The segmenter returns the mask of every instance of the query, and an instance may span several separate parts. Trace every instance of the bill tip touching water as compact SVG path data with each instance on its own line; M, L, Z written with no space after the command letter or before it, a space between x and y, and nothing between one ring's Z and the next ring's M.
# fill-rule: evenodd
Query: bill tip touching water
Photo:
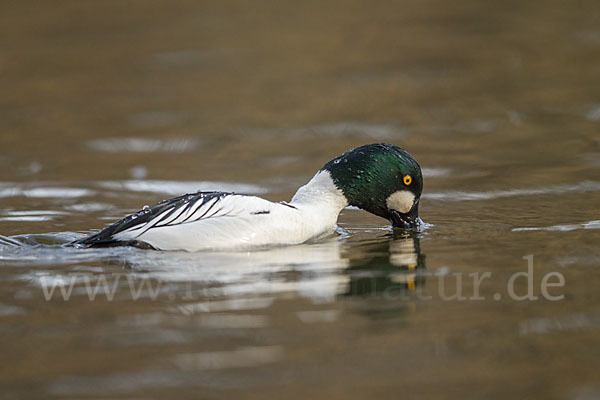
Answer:
M297 244L330 234L334 231L340 211L348 206L354 206L390 221L393 227L405 229L417 229L422 223L417 213L423 184L421 168L414 158L404 149L391 144L375 143L355 148L327 162L306 185L299 188L290 202L273 202L254 196L225 192L200 192L178 196L144 208L114 223L97 233L71 243L77 247L104 247L129 245L148 249L197 251L211 249L228 249Z

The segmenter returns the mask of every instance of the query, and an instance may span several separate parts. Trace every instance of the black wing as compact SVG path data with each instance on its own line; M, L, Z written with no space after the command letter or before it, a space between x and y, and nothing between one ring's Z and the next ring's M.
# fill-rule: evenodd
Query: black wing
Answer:
M134 239L128 240L121 240L114 238L118 233L129 232L134 236L138 236L152 228L192 222L215 215L220 211L219 203L222 198L234 194L225 192L198 192L191 194L187 194L162 201L150 207L146 206L141 210L129 215L114 223L97 233L69 244L78 247L100 247L123 246L132 246L149 249L155 249L151 245Z

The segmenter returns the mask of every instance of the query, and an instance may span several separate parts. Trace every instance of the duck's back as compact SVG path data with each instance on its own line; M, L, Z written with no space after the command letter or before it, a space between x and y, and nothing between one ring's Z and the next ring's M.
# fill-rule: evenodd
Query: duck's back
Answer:
M206 249L243 248L277 244L292 244L304 242L317 234L320 228L316 227L303 211L288 203L275 203L258 197L220 192L199 192L173 198L143 209L120 220L97 233L73 243L77 247L102 247L128 245L165 250L181 250L194 251Z

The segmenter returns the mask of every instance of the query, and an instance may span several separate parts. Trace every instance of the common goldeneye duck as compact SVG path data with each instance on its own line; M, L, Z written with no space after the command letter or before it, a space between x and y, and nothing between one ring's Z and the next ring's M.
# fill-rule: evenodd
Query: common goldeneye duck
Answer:
M388 144L370 144L356 148L333 159L324 165L307 184L298 189L290 202L273 202L254 196L221 192L200 192L182 195L143 209L116 222L97 233L71 243L77 247L102 247L127 245L150 249L195 251L213 249L226 249L298 244L333 232L340 211L347 206L354 206L389 220L393 226L408 229L419 226L418 208L423 182L420 166L409 153L397 146Z

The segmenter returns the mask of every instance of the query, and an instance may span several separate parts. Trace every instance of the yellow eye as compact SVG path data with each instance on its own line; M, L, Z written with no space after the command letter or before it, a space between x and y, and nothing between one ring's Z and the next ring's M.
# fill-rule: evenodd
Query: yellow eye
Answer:
M403 181L406 186L409 186L412 182L412 177L410 175L406 175L403 177Z

